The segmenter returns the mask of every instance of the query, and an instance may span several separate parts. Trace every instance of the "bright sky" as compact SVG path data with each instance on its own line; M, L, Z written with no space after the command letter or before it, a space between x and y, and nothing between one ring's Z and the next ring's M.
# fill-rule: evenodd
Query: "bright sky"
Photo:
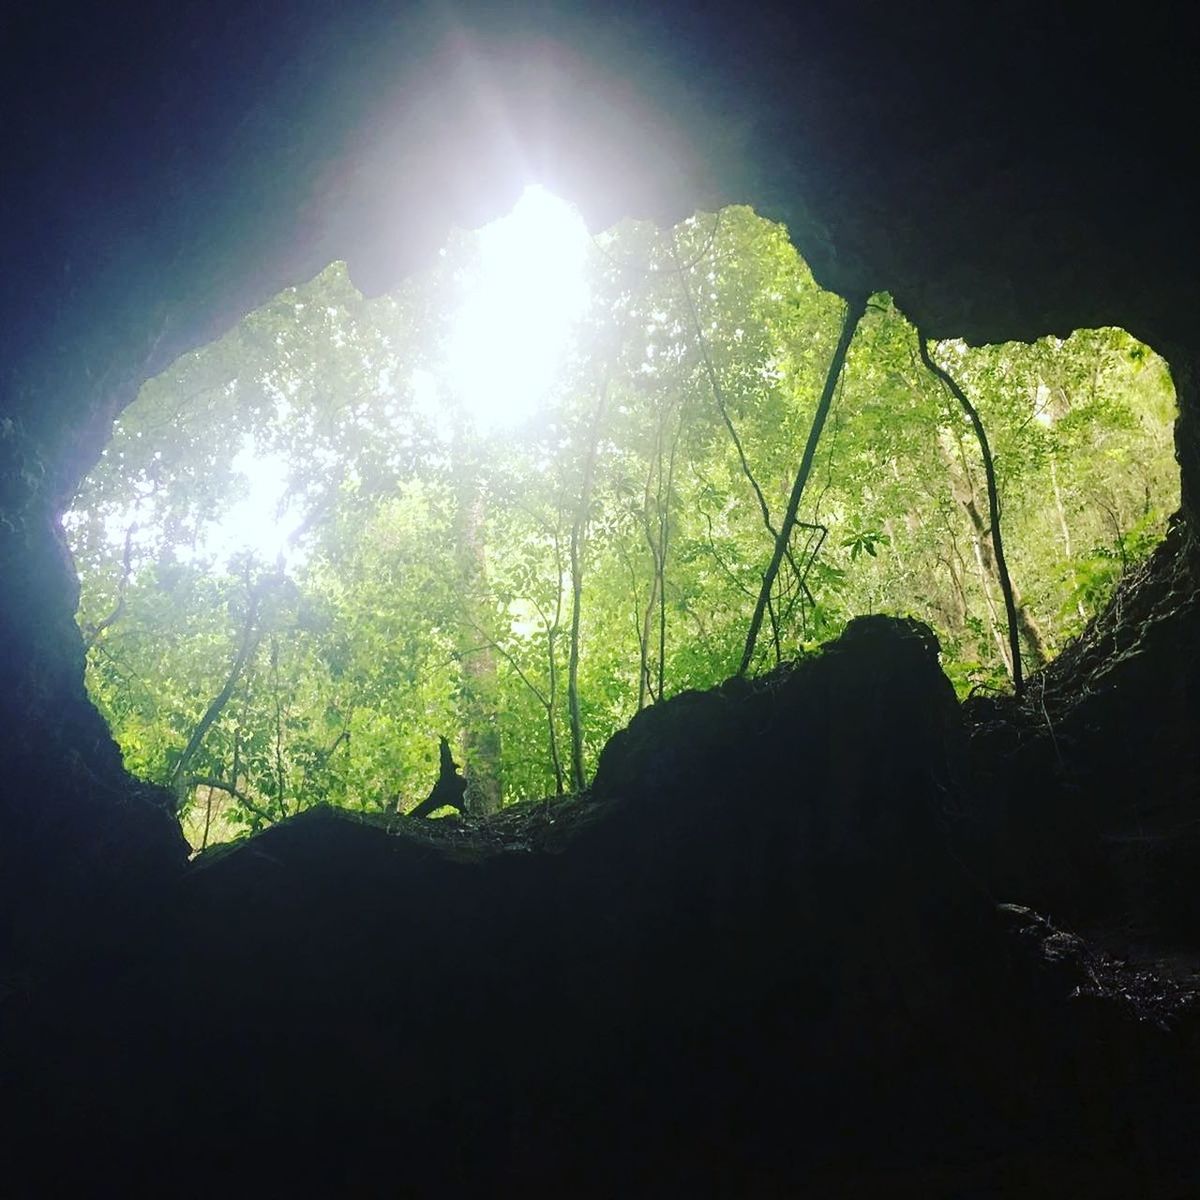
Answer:
M463 282L465 301L452 319L444 379L426 370L415 371L411 381L416 405L448 441L450 412L442 389L448 388L465 405L481 434L515 426L533 414L547 398L563 362L573 328L584 313L589 299L584 270L589 235L578 212L539 186L527 187L510 214L479 230L477 271ZM250 550L267 563L295 559L300 550L289 542L305 516L294 503L285 503L288 468L283 456L259 450L250 436L245 437L231 466L246 479L246 495L203 529L198 546L176 548L181 557L201 556L224 561L239 551ZM135 500L127 510L111 518L107 532L114 547L122 545L129 522L138 518L142 504Z
M589 235L579 212L536 184L526 188L511 213L478 231L478 274L466 282L466 300L451 322L446 381L462 401L482 433L515 426L533 414L547 398L562 365L572 331L590 301L584 271ZM272 564L281 555L290 560L298 551L288 543L304 514L283 502L287 486L287 464L281 456L258 452L251 438L246 439L232 465L247 479L248 494L209 530L198 552L224 558L246 548ZM414 403L448 436L447 412L436 376L422 369L413 375Z
M589 236L579 212L538 185L527 187L510 214L479 230L479 275L469 282L466 301L454 319L448 350L448 381L474 418L481 433L513 426L532 415L547 398L564 359L572 328L584 313L589 299L584 269Z
M266 562L273 563L281 556L290 557L289 539L303 521L303 514L292 504L283 503L288 481L288 467L282 455L258 452L252 438L247 438L232 463L233 468L243 474L248 484L248 491L244 498L233 505L214 531L205 548L224 556L243 549L253 551Z
M287 465L282 456L258 450L252 437L246 436L230 465L242 476L246 493L216 520L202 525L196 546L177 546L174 550L181 561L210 558L225 564L235 553L250 550L265 562L274 565L279 559L294 560L300 551L288 542L302 522L304 514L292 502L284 503L289 479ZM104 522L106 539L113 548L123 547L127 529L134 523L133 545L143 547L154 542L154 528L148 496L139 496L122 509L109 515ZM64 523L70 525L72 513L64 516Z
M294 503L284 503L289 479L287 464L281 455L259 451L252 437L246 436L230 466L244 478L246 491L219 519L202 527L200 539L195 548L177 547L177 553L185 562L193 557L212 558L225 564L237 552L250 551L267 564L294 560L300 551L288 542L305 517Z

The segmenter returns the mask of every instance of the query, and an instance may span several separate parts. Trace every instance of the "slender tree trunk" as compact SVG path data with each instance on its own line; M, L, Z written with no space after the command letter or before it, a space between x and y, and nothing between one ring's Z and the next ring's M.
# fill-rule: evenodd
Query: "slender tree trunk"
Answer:
M1001 648L1001 657L1011 678L1013 677L1011 646L1007 637L1008 624L1007 609L1003 622L993 597L992 588L998 588L1003 598L1004 588L988 524L979 508L975 481L967 461L961 439L958 439L959 463L957 464L939 440L939 447L950 478L952 495L969 522L974 558L997 641ZM1015 610L1016 628L1025 645L1026 656L1038 667L1044 666L1048 659L1044 639L1035 617L1023 602L1019 588L1010 575L1010 584Z
M644 610L641 615L639 635L639 683L638 712L646 706L647 696L652 704L656 700L651 669L650 650L653 617L657 601L657 592L659 581L659 573L655 562L650 591Z
M557 795L565 792L565 773L559 741L557 714L559 686L558 642L562 628L564 562L562 544L563 507L559 503L554 524L535 517L552 538L554 546L555 588L552 616L532 595L530 600L537 612L545 638L547 685L545 691L527 674L515 656L505 649L501 642L493 640L486 630L479 626L474 629L483 639L483 648L501 655L545 711L547 726L547 747ZM474 646L471 653L478 653L482 647Z
M968 518L971 551L974 568L973 574L978 581L988 616L988 628L1006 672L1012 678L1012 659L1007 637L1007 626L1002 619L992 591L998 582L987 538L986 526L979 514L974 486L961 438L954 434L959 456L957 463L939 435L936 442L950 482L952 495L961 512ZM970 570L958 547L954 532L948 525L947 531L952 547L952 554L958 557L962 572L961 576L955 571L952 558L949 565L961 612L960 626L964 627L970 609L963 580Z
M201 845L198 849L202 852L207 848L211 825L213 805L213 788L209 787L207 791L205 815L205 820L202 835Z
M1052 487L1056 505L1056 509L1063 541L1065 555L1069 560L1073 558L1073 545L1059 483L1055 459L1052 455L1050 461Z
M955 603L955 619L960 630L965 629L969 608L963 582L959 570L955 565L955 558L964 566L955 535L947 522L947 531L951 543L950 550L944 561L950 576L952 596Z
M283 719L279 673L279 650L277 636L273 634L271 640L270 663L271 667L275 717L275 743L274 750L276 774L276 800L281 816L287 817L286 790L286 777L283 752Z
M557 666L554 660L557 632L553 637L548 637L549 671L548 696L546 707L548 734L548 745L555 785L555 793L560 796L564 794L564 773L558 741L555 713L555 707L557 700Z
M558 749L554 713L554 699L556 692L555 671L552 666L550 690L546 693L529 677L516 658L501 644L491 640L486 631L479 629L479 633L484 640L483 645L472 647L472 654L478 654L484 649L497 653L505 659L523 684L535 698L547 714L549 734L549 748L558 791L562 794L562 768Z
M462 750L474 808L485 813L496 811L502 802L501 743L497 712L498 666L494 646L490 640L483 646L476 644L473 630L485 628L484 614L479 611L479 599L486 585L487 574L484 503L477 481L477 468L460 433L456 454L457 506L455 525L455 552L462 604L467 613L461 640L472 644L462 646L463 695L462 700Z
M675 430L668 452L664 447L665 428L669 410L659 412L654 458L646 478L641 515L642 532L651 561L651 581L649 594L639 620L639 711L644 707L647 694L653 702L664 697L667 613L665 597L667 564L670 545L670 520L674 494L674 478L685 415L681 403ZM657 633L656 686L652 676L650 652L652 631ZM652 629L657 615L657 631Z
M580 653L580 634L582 603L583 569L582 520L573 525L570 549L572 599L568 667L568 709L571 750L571 784L576 793L586 789L586 776L584 768L581 706L579 696L578 673Z
M674 483L678 451L684 427L684 402L681 401L677 426L668 457L665 491L659 506L659 548L657 557L658 569L659 612L658 695L660 701L665 698L665 664L667 632L666 585L666 566L669 554L671 525L670 521L674 495ZM660 488L662 480L662 470L660 461Z
M590 503L602 421L607 402L609 379L606 371L594 412L586 450L580 492L571 529L569 555L572 595L568 669L568 707L571 747L571 784L576 793L585 790L587 782L584 764L582 722L578 676L580 654L583 583Z
M804 490L810 475L818 443L832 404L833 397L851 341L866 308L867 296L851 298L847 303L841 334L832 357L823 389L816 408L807 441L776 541L774 552L763 577L762 585L747 637L737 675L745 675L753 659L757 639L780 566L787 552Z
M897 547L897 539L895 533L895 524L890 517L884 520L883 525L888 541L888 547L896 567L898 575L903 579L908 574L906 565Z
M210 833L212 817L214 788L210 786L208 790L204 824L200 849L201 852L207 848ZM231 777L232 785L236 789L240 765L240 752L241 726L240 721L235 727Z
M976 573L989 615L989 628L1001 659L1010 677L1014 675L1013 668L1012 649L1004 634L1005 624L1002 620L992 592L992 587L995 573L986 560L984 552L985 543L976 535L971 541L976 565Z
M260 598L260 586L256 585L248 590L248 608L239 649L222 688L212 700L194 729L170 776L170 785L175 794L177 809L182 808L190 782L189 767L209 730L231 698L244 669L256 651L261 640L261 633L257 628L258 611Z
M1059 482L1055 458L1052 453L1050 460L1051 478L1058 519L1063 540L1064 554L1070 566L1072 586L1077 592L1078 588L1078 574L1074 561L1072 538ZM1081 599L1076 595L1076 609L1082 621L1087 621L1087 613Z
M659 539L654 532L650 515L652 485L657 471L661 469L661 454L657 453L648 471L644 488L641 515L642 534L651 558L651 583L645 606L639 616L638 640L639 644L639 682L638 711L645 707L647 696L652 703L656 700L650 653L653 620L661 581L661 564L659 558ZM661 450L661 419L657 433L656 452ZM631 573L636 570L631 563Z
M1000 505L993 461L985 429L978 413L962 389L948 372L932 359L925 333L918 331L919 353L927 369L939 379L957 401L970 422L978 442L983 462L987 486L993 567L1000 583L1007 615L1009 650L1014 691L1018 697L1025 691L1020 648L1020 628L1014 591L1004 555L1000 523ZM976 508L973 520L983 524Z
M994 554L994 543L989 537L989 531L972 493L962 504L971 522L976 550L984 571L1004 592L999 563ZM1037 667L1044 666L1048 658L1043 636L1035 618L1023 601L1016 583L1010 580L1017 629L1024 642L1027 653Z
M549 749L555 781L556 794L561 796L564 792L564 771L559 747L555 713L557 705L558 683L557 643L561 627L562 603L562 581L563 567L560 537L560 525L556 524L554 533L556 580L554 617L547 627L548 689L546 709L548 726Z
M240 711L235 725L231 771L230 776L231 784L228 793L235 799L243 798L238 790L238 784L241 768L242 719ZM208 786L205 822L200 851L207 849L210 834L213 811L213 795L215 790L221 790L211 783ZM242 673L246 683L243 688L242 712L248 703L250 683L249 677Z

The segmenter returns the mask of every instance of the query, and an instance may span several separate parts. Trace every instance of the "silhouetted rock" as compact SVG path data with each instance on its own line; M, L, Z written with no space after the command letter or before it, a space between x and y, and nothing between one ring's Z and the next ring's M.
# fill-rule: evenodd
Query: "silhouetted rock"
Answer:
M956 838L968 786L963 725L929 630L919 622L876 617L854 623L840 640L763 678L678 697L644 712L606 748L591 797L532 805L481 821L376 823L330 809L314 809L221 853L202 856L161 904L133 953L80 965L70 993L48 985L35 999L12 987L8 1053L35 1124L18 1125L27 1144L50 1144L73 1129L75 1154L39 1160L58 1184L120 1158L147 1178L191 1153L201 1119L219 1120L223 1134L206 1142L203 1171L183 1181L170 1166L174 1194L208 1194L216 1186L378 1191L399 1161L414 1193L479 1191L513 1179L537 1194L789 1193L888 1194L1149 1195L1196 1168L1189 1124L1200 1116L1193 991L1147 963L1134 968L1017 904L998 909L985 883L965 865Z

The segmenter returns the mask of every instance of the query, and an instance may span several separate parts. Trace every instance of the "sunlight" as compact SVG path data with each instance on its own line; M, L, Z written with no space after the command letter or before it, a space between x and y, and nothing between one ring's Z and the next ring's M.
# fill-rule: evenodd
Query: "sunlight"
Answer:
M450 382L482 431L511 427L531 416L546 399L563 362L572 328L585 312L589 297L583 269L589 237L579 212L538 185L527 188L510 214L478 231L478 275L465 281L468 296L454 320L448 347Z
M286 503L289 467L281 454L260 452L252 437L246 437L231 465L246 481L246 494L233 504L220 519L205 530L197 553L226 561L235 553L249 551L264 562L281 565L291 557L294 550L291 539L304 519L294 504Z

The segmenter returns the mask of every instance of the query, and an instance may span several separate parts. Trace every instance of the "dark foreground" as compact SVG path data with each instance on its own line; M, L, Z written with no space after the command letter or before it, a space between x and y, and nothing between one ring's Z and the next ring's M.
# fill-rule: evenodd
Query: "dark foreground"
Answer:
M1197 615L1170 545L1126 592L1137 626L1114 614L1032 688L1030 702L955 702L928 631L919 623L863 618L819 656L759 681L681 697L643 714L608 746L589 797L509 811L485 824L371 823L319 809L193 866L125 911L120 929L80 912L80 943L37 976L6 980L1 996L10 1154L0 1174L4 1194L440 1194L1168 1197L1195 1194L1200 1113L1200 987L1188 949L1200 943L1200 828L1194 820Z

